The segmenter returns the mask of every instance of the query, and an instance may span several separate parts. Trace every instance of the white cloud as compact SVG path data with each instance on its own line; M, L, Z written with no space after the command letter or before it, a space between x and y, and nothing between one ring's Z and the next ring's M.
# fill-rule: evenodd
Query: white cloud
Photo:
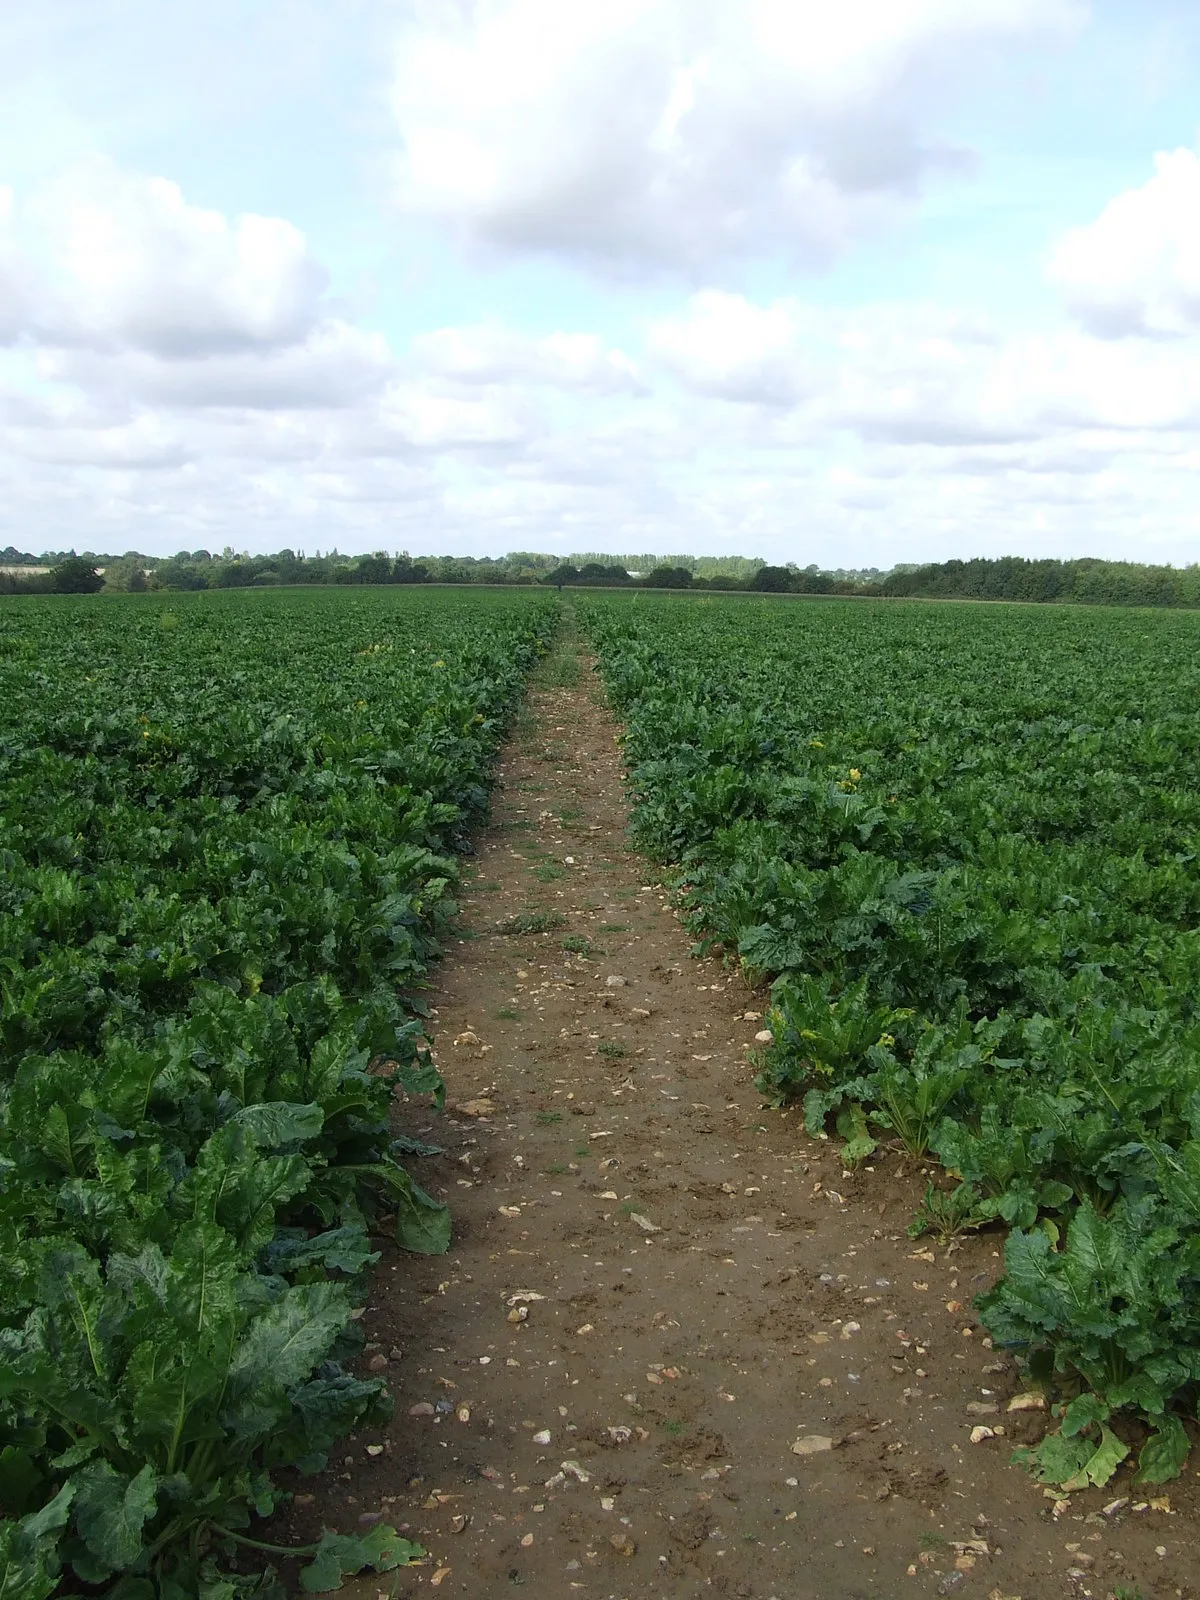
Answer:
M68 419L58 426L24 430L19 443L30 461L63 466L138 469L178 468L194 458L196 441L186 439L179 428L156 416L143 414L130 421L118 424L82 426L74 419Z
M563 252L607 265L706 268L746 252L778 246L803 259L826 260L861 229L913 193L928 170L961 162L926 126L1000 40L1025 40L1075 26L1083 12L1070 0L840 0L575 0L479 0L471 5L421 5L401 42L392 104L403 141L399 189L407 207L446 218L487 242Z
M1093 223L1071 230L1059 242L1050 261L1049 276L1063 291L1070 309L1094 332L1111 338L1132 334L1175 335L1200 329L1200 156L1186 148L1155 156L1155 174L1143 186L1116 195Z
M457 450L519 446L530 432L529 422L519 414L519 408L503 396L465 397L437 392L417 384L402 382L390 386L382 401L379 414L383 427L404 443L421 450L453 452Z
M10 186L0 185L0 344L6 344L16 339L27 323L29 312L29 287L25 270L18 251L14 226L15 194Z
M651 325L649 350L694 393L771 409L773 421L754 412L745 433L788 441L822 428L847 430L865 440L952 446L1033 441L1085 428L1150 432L1191 428L1200 422L1200 371L1193 353L1144 339L1115 344L1069 328L1034 334L1004 333L980 319L940 307L898 303L830 310L787 297L764 307L726 292L704 291L691 297L682 312Z
M134 348L168 359L248 349L265 349L301 341L318 320L327 275L309 256L304 235L286 219L245 214L232 221L222 213L188 203L177 184L163 177L127 173L98 157L78 165L41 191L31 209L29 251L44 264L49 285L39 313L44 337L102 348Z
M635 364L622 350L607 348L596 333L560 332L534 337L494 321L475 325L438 328L415 337L411 350L418 364L428 371L469 384L494 384L522 380L565 389L600 393L639 392L642 387Z
M806 360L802 339L813 330L813 313L792 297L779 300L768 306L757 306L740 295L708 289L691 297L683 312L657 321L649 329L648 350L671 372L699 393L732 400L772 404L791 404L813 386L812 359Z
M72 383L90 393L105 393L124 400L186 411L217 407L253 410L346 408L380 393L395 368L384 338L337 319L321 322L297 343L257 349L225 350L185 359L142 350L100 351L52 345L41 354L41 370L49 380Z

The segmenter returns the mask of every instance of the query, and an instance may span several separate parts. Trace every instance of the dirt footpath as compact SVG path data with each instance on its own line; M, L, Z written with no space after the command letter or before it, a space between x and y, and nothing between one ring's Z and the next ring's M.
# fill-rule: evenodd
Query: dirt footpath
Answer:
M454 1207L455 1241L447 1258L420 1260L384 1254L367 1314L364 1370L385 1371L398 1405L387 1429L350 1440L339 1463L291 1513L296 1532L388 1519L429 1548L426 1565L348 1587L357 1600L425 1594L650 1599L717 1595L794 1600L945 1594L967 1597L1200 1596L1190 1556L1196 1491L1173 1485L1153 1509L1124 1473L1107 1489L1056 1500L1009 1463L1012 1444L1041 1436L1043 1412L1008 1408L1022 1387L1013 1363L990 1349L969 1305L1001 1265L994 1236L934 1249L904 1232L925 1179L894 1151L850 1177L831 1146L804 1138L797 1115L763 1111L747 1065L764 1000L716 962L696 960L652 869L629 848L617 734L589 670L566 646L542 671L503 763L492 825L478 844L458 942L434 976L436 1054L450 1088L443 1118L401 1109L401 1126L446 1148L416 1169Z

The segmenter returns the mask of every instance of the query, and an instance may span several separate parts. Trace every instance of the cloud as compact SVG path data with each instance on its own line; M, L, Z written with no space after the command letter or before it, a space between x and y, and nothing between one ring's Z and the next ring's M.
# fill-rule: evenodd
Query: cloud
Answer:
M66 466L153 470L181 467L195 457L195 441L184 440L178 427L172 427L162 418L144 414L131 421L119 424L81 426L71 418L52 428L26 429L20 442L24 452L31 461Z
M519 447L529 435L528 406L515 405L503 396L464 397L437 392L418 384L399 382L389 387L380 407L380 419L385 430L398 441L421 450L437 452L472 451L482 448Z
M384 338L334 318L320 323L301 340L291 344L171 358L146 350L97 351L89 348L51 346L42 354L41 369L47 379L71 383L92 394L104 393L130 403L142 403L182 411L227 408L262 411L296 409L339 409L351 407L381 393L394 371L394 363Z
M1091 331L1108 338L1132 335L1180 335L1200 330L1200 157L1193 150L1181 149L1155 156L1155 174L1143 186L1116 195L1093 223L1071 230L1059 241L1049 264L1049 278L1062 290L1069 308Z
M439 328L418 336L412 341L412 354L418 365L430 372L468 384L495 384L520 380L564 389L604 394L641 392L642 386L635 363L622 351L607 347L595 333L561 332L535 337L494 321L481 324Z
M812 362L806 359L801 340L813 327L813 314L792 298L781 299L768 306L757 306L740 295L708 289L692 296L683 312L657 321L649 330L648 349L664 367L698 393L731 400L776 405L792 404L813 386Z
M0 344L11 343L19 336L28 322L30 290L25 267L18 250L14 226L15 195L11 187L0 184Z
M283 218L245 214L234 219L187 202L177 184L163 177L123 172L110 162L95 157L76 166L40 191L30 209L28 252L44 266L48 289L39 308L40 330L44 339L104 349L135 349L167 360L277 347L301 341L319 320L327 274L309 255L303 233Z
M347 408L382 393L396 366L384 338L334 315L323 297L328 274L311 256L302 232L284 218L247 215L232 218L194 205L167 179L121 171L108 161L92 158L67 170L19 204L10 189L0 189L0 345L21 341L36 354L37 382L67 386L125 412L141 404L182 412L218 408L254 410Z
M928 173L964 159L926 130L926 123L989 58L989 45L1071 29L1083 14L1070 0L841 0L577 0L477 0L473 3L419 5L399 48L392 104L403 143L398 182L405 207L447 219L477 239L504 246L556 251L610 268L661 266L700 272L761 249L780 248L806 262L826 262L860 232L912 196Z
M1035 441L1080 429L1149 432L1188 429L1200 422L1200 370L1191 353L1147 339L1116 343L1068 327L1037 333L1004 332L980 318L929 304L881 303L851 308L826 308L787 297L764 306L719 290L694 294L679 313L651 324L648 350L693 393L758 407L745 422L745 436L790 443L826 430L850 432L863 441L953 447Z

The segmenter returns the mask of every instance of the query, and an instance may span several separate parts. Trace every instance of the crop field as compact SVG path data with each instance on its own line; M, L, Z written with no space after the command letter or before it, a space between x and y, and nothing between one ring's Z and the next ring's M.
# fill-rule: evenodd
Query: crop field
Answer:
M494 751L556 621L554 601L525 594L327 592L10 601L0 616L0 1498L0 1593L31 1600L82 1585L127 1599L283 1593L270 1578L244 1576L264 1550L247 1530L277 1504L276 1468L317 1472L342 1434L382 1411L384 1383L347 1370L363 1339L352 1314L385 1225L407 1251L444 1251L450 1219L405 1170L422 1148L393 1138L387 1115L396 1086L439 1103L444 1087L420 1041L421 981L453 911L456 847L484 811ZM328 1534L308 1555L303 1587L335 1588L342 1570L402 1565L415 1549L382 1523L361 1537Z
M1140 612L639 598L580 602L626 744L640 842L676 868L693 937L775 982L758 1082L773 1103L801 1100L809 1133L837 1135L851 1167L892 1139L937 1171L913 1226L944 1238L994 1222L1008 1225L1005 1275L980 1306L996 1345L1017 1351L1065 1403L1060 1423L1028 1457L1045 1482L1079 1488L1105 1482L1132 1451L1141 1483L1175 1477L1188 1454L1200 1361L1200 620Z
M562 1290L575 1330L614 1364L628 1344L629 1372L597 1363L596 1408L647 1383L678 1409L661 1428L684 1429L691 1366L723 1359L719 1339L694 1344L710 1310L708 1275L689 1303L683 1267L714 1248L726 1209L763 1206L732 1182L747 1139L792 1148L801 1116L758 1124L762 1106L799 1106L807 1132L856 1173L899 1147L926 1170L909 1231L941 1245L989 1228L1004 1274L975 1304L998 1350L1058 1409L1018 1455L1056 1495L1130 1475L1156 1485L1187 1460L1200 1396L1200 616L1162 611L403 588L11 599L0 605L0 1597L81 1592L119 1600L281 1600L284 1569L305 1590L335 1589L344 1574L422 1558L420 1513L455 1505L458 1575L470 1558L561 1573L548 1528L561 1485L551 1473L536 1537L465 1497L496 1494L501 1473L464 1466L452 1494L417 1489L402 1538L389 1523L406 1484L424 1484L410 1451L529 1449L565 1348L551 1287L621 1254L620 1296ZM790 1406L832 1405L858 1323L821 1317L822 1262L801 1260L798 1234L772 1230ZM430 1388L412 1256L444 1252L452 1222L437 1193L462 1193L458 1254L475 1250L457 1346L441 1335L456 1404ZM440 1109L447 1095L427 1039L429 968L454 931L458 1155L397 1134L395 1096ZM474 923L457 922L461 854L485 818L500 746L541 659ZM646 1428L586 1414L575 1380L552 1415L582 1453L587 1427L628 1454L649 1505L671 1489L653 1476L652 1398L629 1413ZM699 1385L690 1402L707 1460L735 1456L736 1394ZM259 1525L290 1504L298 1472L317 1484L324 1535L301 1550ZM745 1251L746 1316L766 1349L749 1215L719 1250L727 1317ZM620 724L635 842L669 870L618 889L627 818L609 708ZM799 1454L783 1405L760 1406L743 1424L755 1456ZM679 1560L670 1532L600 1537L610 1563ZM652 1257L681 1274L673 1317L650 1302L621 1322ZM712 1110L733 1073L753 1104L751 1133ZM498 1228L522 1229L522 1208L553 1199L526 1250L497 1248ZM772 1205L797 1209L791 1153L771 1172ZM324 1470L348 1435L375 1440L351 1473ZM896 1334L852 1403L887 1393ZM687 966L680 915L709 981L669 982ZM761 1561L781 1525L762 1494ZM581 647L596 656L607 701L580 671ZM482 1165L472 1125L498 1109ZM515 1294L508 1256L543 1287ZM381 1430L403 1394L394 1458ZM573 1519L589 1474L573 1456Z

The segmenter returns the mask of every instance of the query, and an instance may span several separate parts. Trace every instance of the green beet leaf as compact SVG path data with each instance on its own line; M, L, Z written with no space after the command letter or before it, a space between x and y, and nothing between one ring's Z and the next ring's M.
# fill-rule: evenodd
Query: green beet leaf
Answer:
M386 1572L406 1565L425 1554L422 1547L403 1538L387 1525L379 1524L365 1535L353 1536L325 1532L311 1562L300 1570L300 1584L305 1593L318 1593L340 1589L343 1577L353 1575L367 1568L377 1572Z
M91 1555L110 1572L120 1572L135 1565L141 1559L144 1527L156 1514L157 1473L148 1464L131 1478L124 1477L105 1462L93 1462L78 1471L73 1480L76 1490L73 1508L73 1520Z

